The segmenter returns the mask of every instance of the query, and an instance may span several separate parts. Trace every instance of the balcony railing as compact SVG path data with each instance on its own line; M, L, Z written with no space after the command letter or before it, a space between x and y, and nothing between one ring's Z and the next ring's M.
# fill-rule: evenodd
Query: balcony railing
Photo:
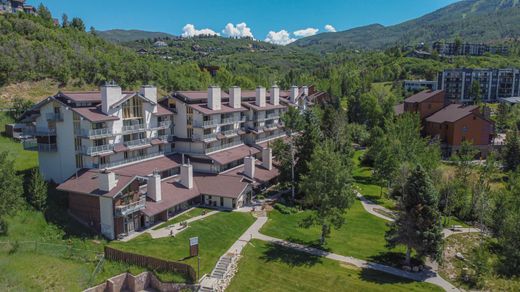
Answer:
M278 113L270 113L272 114L267 114L266 117L266 119L275 119L280 118L280 114Z
M81 135L85 137L93 138L106 137L113 136L114 134L111 128L101 128L99 129L81 129Z
M39 143L34 139L23 140L23 146L24 150L32 151L45 152L57 152L57 144L53 143Z
M166 129L171 127L172 123L173 122L168 120L166 121L159 122L159 124L155 127L150 127L150 129Z
M205 121L194 120L193 123L194 126L200 128L206 128L213 127L219 124L220 123L219 120L213 119Z
M276 132L266 137L260 139L256 139L255 143L261 143L270 140L283 137L284 135L285 137L285 133L281 132Z
M221 133L227 137L232 136L234 136L238 134L236 129L233 129L229 130L221 131Z
M131 125L123 126L122 131L124 133L134 132L138 131L142 131L146 129L146 128L145 124L134 124L136 125Z
M93 164L94 168L103 169L115 167L142 160L160 156L165 154L165 152L161 151L157 152L148 154L125 159L118 161L102 164Z
M145 208L146 201L146 197L145 196L141 196L139 200L125 205L117 206L115 208L115 213L116 217L121 217L136 212Z
M114 145L112 144L105 144L107 145L94 146L90 146L90 147L83 145L82 148L82 153L88 155L94 156L95 155L113 151L114 147Z
M217 133L202 134L194 133L192 136L195 141L201 141L212 140L216 139Z
M222 119L220 123L221 124L228 124L241 123L246 121L246 117L244 116L239 118L230 118Z
M56 128L52 128L34 127L27 127L23 129L23 134L27 136L52 136L56 135Z
M140 139L129 141L124 142L124 144L128 147L135 147L144 145L149 144L150 144L151 140L150 138L142 138L144 139Z
M46 116L47 121L63 121L63 117L61 113L47 113Z
M221 145L218 145L213 147L207 148L204 150L205 154L206 154L228 148L242 144L244 143L241 141L236 141L234 142Z

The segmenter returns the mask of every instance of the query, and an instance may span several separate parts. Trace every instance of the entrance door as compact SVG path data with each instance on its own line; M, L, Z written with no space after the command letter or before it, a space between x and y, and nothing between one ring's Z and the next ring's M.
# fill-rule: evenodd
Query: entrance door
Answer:
M127 217L125 217L125 230L127 234L133 233L135 231L134 222L134 221L131 215Z

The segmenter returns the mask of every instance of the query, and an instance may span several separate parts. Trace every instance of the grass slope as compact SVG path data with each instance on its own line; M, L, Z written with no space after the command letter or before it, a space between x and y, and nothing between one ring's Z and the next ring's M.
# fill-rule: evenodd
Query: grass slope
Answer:
M196 207L189 211L179 215L166 222L163 223L153 228L153 230L155 230L163 228L168 226L171 225L185 221L194 217L201 216L204 211L206 212L210 212L213 210L206 208L200 207Z
M276 245L254 240L251 244L246 246L239 264L238 271L227 290L229 291L340 291L443 291L437 287L430 284L411 281L375 271L363 269L310 255Z
M37 163L38 157L37 152L33 151L25 151L22 144L14 141L13 140L2 135L0 138L0 152L6 151L10 152L9 157L15 161L15 167L17 171L25 171L37 167ZM5 125L13 122L13 119L8 116L5 112L0 112L0 132L4 133Z

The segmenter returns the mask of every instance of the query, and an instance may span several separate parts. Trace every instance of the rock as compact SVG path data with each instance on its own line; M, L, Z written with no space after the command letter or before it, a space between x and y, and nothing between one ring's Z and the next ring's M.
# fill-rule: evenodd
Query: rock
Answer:
M411 270L410 266L404 266L401 268L405 271L411 271Z
M465 260L465 257L459 252L458 251L455 255L456 258L460 260Z
M419 267L418 266L414 266L412 270L414 271L412 272L417 272L415 273L419 272Z

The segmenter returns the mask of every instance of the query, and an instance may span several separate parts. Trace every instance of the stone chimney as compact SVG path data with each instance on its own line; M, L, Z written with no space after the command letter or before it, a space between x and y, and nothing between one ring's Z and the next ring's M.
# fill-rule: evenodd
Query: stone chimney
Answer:
M229 104L231 107L236 109L241 107L241 88L237 86L234 86L229 89L230 100L229 98Z
M221 91L220 87L216 86L210 86L208 89L208 108L212 109L213 110L220 110L221 108Z
M272 149L268 147L269 148L266 148L262 149L262 166L267 169L270 170L272 170Z
M157 89L155 86L149 85L145 85L141 86L139 94L156 103L154 106L153 104L153 112L155 113L157 112Z
M122 98L122 91L121 87L116 84L112 82L113 83L106 83L105 85L101 86L101 108L102 112L106 114L110 114L110 107Z
M193 167L188 160L188 164L185 164L181 165L181 179L180 181L182 185L189 189L192 189L193 187Z
M291 103L296 103L296 100L299 94L299 90L298 86L293 86L295 85L291 86L290 95L290 99Z
M157 202L161 201L162 197L161 180L161 176L156 170L152 175L148 176L147 189L147 193L148 197Z
M254 156L251 155L244 158L244 174L251 179L255 180L254 179L255 171L255 165L256 161L254 157Z
M101 191L110 192L117 184L116 174L106 169L99 173L98 177L99 183L99 188Z
M256 89L256 100L255 102L257 106L261 107L265 107L266 105L266 90L264 87L258 86Z
M273 85L271 88L270 95L270 103L273 105L279 105L280 91L279 87L277 85Z

